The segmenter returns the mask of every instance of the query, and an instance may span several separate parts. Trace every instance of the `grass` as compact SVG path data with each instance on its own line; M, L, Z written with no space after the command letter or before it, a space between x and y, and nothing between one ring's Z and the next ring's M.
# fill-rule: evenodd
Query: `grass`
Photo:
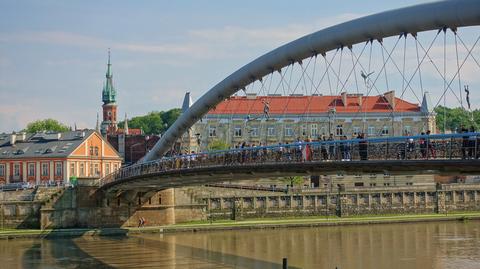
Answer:
M202 221L196 221L172 225L171 227L192 227L199 226L197 227L212 226L223 226L227 227L251 225L274 224L319 223L334 223L351 222L374 221L383 221L387 222L391 220L404 220L427 219L432 219L448 217L463 217L467 218L472 216L476 216L480 217L480 212L454 212L456 213L442 214L418 214L398 215L394 214L378 215L359 215L340 218L336 216L329 216L331 217L321 216L296 217L280 218L259 218L235 221L233 220Z
M393 214L385 215L360 215L340 218L336 216L312 216L300 217L268 218L259 218L235 221L233 220L201 221L194 221L166 226L162 226L139 228L124 228L127 230L135 232L142 231L158 231L158 229L168 229L171 231L184 228L191 229L202 228L208 230L210 227L215 228L251 227L253 228L265 225L283 225L287 226L291 225L314 224L358 223L374 221L388 223L392 221L416 221L442 219L446 217L454 219L457 218L465 221L472 217L480 218L480 212L454 212L447 214L419 214L397 215ZM71 233L91 231L92 229L51 229L47 230L33 229L19 229L5 228L0 230L0 237L31 236L42 236L47 235L53 232L60 232ZM98 235L103 230L109 229L93 229L98 231Z

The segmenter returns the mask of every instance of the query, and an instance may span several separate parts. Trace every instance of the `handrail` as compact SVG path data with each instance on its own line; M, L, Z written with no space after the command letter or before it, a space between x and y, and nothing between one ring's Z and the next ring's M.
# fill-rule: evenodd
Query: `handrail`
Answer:
M479 147L480 133L474 132L464 133L406 136L340 140L307 142L299 141L289 144L284 144L238 148L165 157L161 159L137 164L122 168L100 179L99 183L101 187L109 183L130 177L174 170L182 170L200 167L215 167L234 164L259 163L285 163L315 161L353 161L404 159L412 158L431 159L455 159L476 158L480 156Z

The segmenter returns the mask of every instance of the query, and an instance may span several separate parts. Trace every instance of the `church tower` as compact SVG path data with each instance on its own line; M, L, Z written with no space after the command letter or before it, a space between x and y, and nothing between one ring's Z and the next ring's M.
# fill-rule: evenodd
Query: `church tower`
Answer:
M102 104L103 112L103 120L101 124L101 131L102 135L106 136L108 134L115 133L117 130L117 114L116 95L116 91L113 85L113 76L111 70L110 53L110 49L108 52L108 60L106 76L106 81L103 87L102 96L103 106Z

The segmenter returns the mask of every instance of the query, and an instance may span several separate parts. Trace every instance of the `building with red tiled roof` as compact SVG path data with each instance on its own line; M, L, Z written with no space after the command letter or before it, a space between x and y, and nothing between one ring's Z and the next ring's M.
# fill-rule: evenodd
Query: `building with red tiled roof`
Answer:
M278 95L258 96L254 94L248 94L244 96L232 96L216 106L194 126L194 130L201 143L200 148L205 148L210 143L215 140L225 141L232 146L245 142L251 144L269 144L309 139L314 140L331 134L336 138L343 136L350 138L360 133L364 133L367 137L388 136L397 136L407 134L415 134L429 130L436 132L435 116L428 101L428 92L423 98L422 104L416 104L395 96L395 91L390 91L382 95L372 96L343 93L337 96L326 96L318 95L308 96L298 95L284 96Z

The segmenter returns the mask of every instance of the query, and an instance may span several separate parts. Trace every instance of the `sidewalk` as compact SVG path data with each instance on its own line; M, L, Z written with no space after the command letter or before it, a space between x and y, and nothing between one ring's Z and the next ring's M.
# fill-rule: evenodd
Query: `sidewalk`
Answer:
M259 219L236 221L215 221L211 223L207 221L179 224L164 226L154 226L139 228L128 227L122 228L106 228L90 229L86 228L72 229L62 229L40 230L30 229L26 230L14 229L10 229L0 230L0 239L31 238L48 238L69 237L92 236L127 236L131 234L154 233L167 233L213 231L249 229L264 229L287 228L314 227L331 226L354 225L384 224L395 223L431 222L442 221L457 221L480 220L480 212L471 212L467 213L454 213L446 215L434 214L406 215L372 216L347 217L343 218L333 217L328 218L324 217L295 218L287 219Z

